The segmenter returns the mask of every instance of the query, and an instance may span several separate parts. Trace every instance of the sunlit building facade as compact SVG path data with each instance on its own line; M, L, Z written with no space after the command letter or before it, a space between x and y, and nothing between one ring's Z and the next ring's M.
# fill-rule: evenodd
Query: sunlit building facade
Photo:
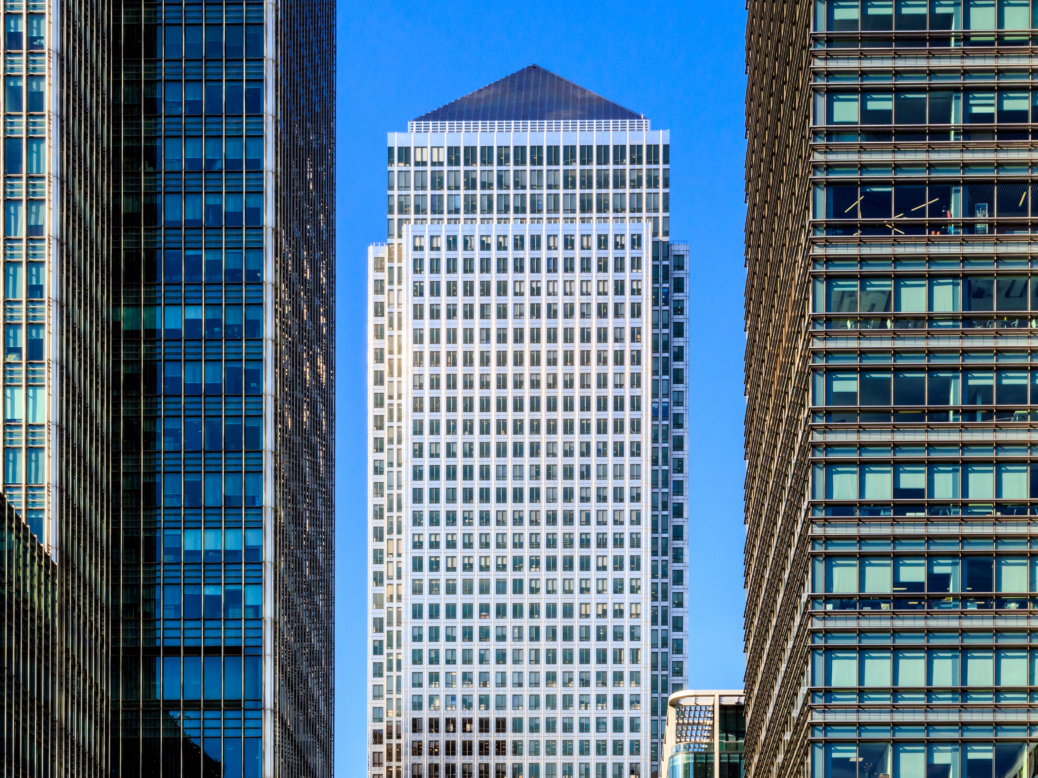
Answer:
M722 691L685 690L672 694L669 699L662 758L662 774L667 778L741 778L744 774L744 749L745 729L744 704L742 692L737 690Z
M825 0L808 7L751 2L748 27L746 373L746 520L747 771L751 776L1015 776L1035 774L1035 633L1031 632L1038 566L1033 556L1038 475L1032 447L1036 373L1029 368L1038 301L1033 240L1033 77L1025 53L1033 41L1036 9L1025 2L868 2Z
M14 755L10 774L49 776L331 775L332 734L334 224L334 6L308 1L284 8L250 1L188 3L7 3L4 8L4 371L3 493L29 534L8 533L10 544L37 543L38 551L18 560L46 585L52 619L33 622L46 633L35 673L45 664L53 678L25 688L48 693L50 730L20 718L30 707L7 707L5 756ZM30 628L15 626L13 634L37 638Z
M657 770L668 692L684 684L685 670L684 308L688 247L669 242L669 132L650 129L649 120L533 65L409 123L409 132L388 134L388 240L369 249L369 568L370 680L368 701L369 775L379 778L633 778Z

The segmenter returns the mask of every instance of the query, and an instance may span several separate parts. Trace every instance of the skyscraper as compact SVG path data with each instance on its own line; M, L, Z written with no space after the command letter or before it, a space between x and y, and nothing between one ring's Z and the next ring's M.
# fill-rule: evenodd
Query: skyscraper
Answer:
M256 2L48 3L5 5L3 493L29 532L9 530L9 543L38 545L19 564L34 564L43 596L33 604L55 616L34 622L46 667L30 694L46 688L47 726L21 727L25 775L101 775L330 775L332 734L333 378L334 5L305 1L280 10ZM11 635L32 629L7 622Z
M1028 653L1036 564L1028 555L1038 492L1038 468L1032 463L1037 374L1029 368L1038 306L1038 278L1034 277L1032 150L1032 73L1019 57L1033 41L1032 9L1027 3L821 1L810 7L751 2L748 26L746 372L746 520L747 769L750 775L875 776L1011 776L1034 773L1034 730L1026 723L1035 699L1034 655Z
M657 769L668 692L684 684L684 361L687 246L669 243L669 132L651 129L648 119L533 65L411 121L407 132L388 135L388 242L369 249L370 612L369 773L376 778L631 778Z

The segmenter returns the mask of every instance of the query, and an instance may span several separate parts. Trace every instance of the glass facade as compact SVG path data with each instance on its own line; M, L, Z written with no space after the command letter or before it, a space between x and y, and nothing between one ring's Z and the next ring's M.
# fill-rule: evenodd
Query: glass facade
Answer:
M123 96L113 117L114 144L123 157L112 198L121 205L114 233L122 262L116 279L114 402L116 417L114 486L120 496L116 522L122 549L113 576L114 629L113 666L120 682L112 697L119 725L115 760L122 776L193 775L219 768L221 775L260 778L263 746L264 374L263 88L264 24L262 3L176 3L122 8L121 46L116 93Z
M1027 1L871 2L819 0L780 43L756 35L782 12L770 4L751 4L747 245L747 540L748 762L750 772L768 771L779 758L816 778L840 776L1015 776L1035 774L1037 729L1030 721L1037 685L1032 616L1038 571L1033 556L1038 473L1033 463L1034 378L1030 337L1035 321L1032 188L1033 72L1019 56L1033 41L1033 10ZM763 101L776 80L791 72L812 84L770 115ZM802 173L772 167L781 156Z
M664 746L663 775L667 778L742 778L745 771L744 751L746 728L743 697L740 691L716 692L688 690L671 695L668 706Z
M685 534L688 500L685 460L686 427L687 317L686 309L689 253L689 244L663 241L653 243L652 298L652 365L651 536L650 551L651 695L650 754L654 776L659 774L662 742L665 733L668 695L686 688L688 674L686 650L688 591L685 579L687 568Z
M559 78L535 67L511 76L411 123L410 133L390 133L387 158L388 244L371 246L369 307L370 593L369 773L378 778L629 778L648 775L661 736L659 689L680 687L682 660L671 663L670 641L684 629L683 532L669 524L671 505L683 504L684 489L664 476L661 498L659 459L670 461L671 426L660 426L661 390L670 401L672 363L652 346L671 342L671 267L679 267L681 298L685 267L669 244L669 134L642 120L548 122L538 112ZM508 121L486 126L460 119L489 107ZM525 95L508 114L494 96L517 90ZM625 111L593 95L588 110ZM684 382L676 363L673 382Z

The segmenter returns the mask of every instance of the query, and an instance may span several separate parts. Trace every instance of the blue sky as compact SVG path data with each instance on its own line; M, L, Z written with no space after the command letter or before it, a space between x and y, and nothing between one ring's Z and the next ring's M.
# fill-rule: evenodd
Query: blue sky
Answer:
M742 358L745 342L742 323L744 200L742 170L745 148L743 122L745 13L742 2L574 2L550 4L471 1L378 3L356 0L338 4L337 387L336 775L345 778L365 775L366 572L365 301L367 244L385 240L385 133L406 130L406 121L533 63L649 117L654 128L671 130L671 236L691 243L690 431L690 685L700 688L737 688L742 686L742 547L743 419Z

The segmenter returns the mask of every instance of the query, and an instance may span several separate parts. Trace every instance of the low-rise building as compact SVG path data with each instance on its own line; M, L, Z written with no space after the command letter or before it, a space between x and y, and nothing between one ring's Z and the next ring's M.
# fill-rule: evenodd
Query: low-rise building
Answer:
M662 757L663 775L652 778L742 778L744 767L744 747L745 733L744 696L741 690L710 691L700 690L684 690L673 693L669 698Z

